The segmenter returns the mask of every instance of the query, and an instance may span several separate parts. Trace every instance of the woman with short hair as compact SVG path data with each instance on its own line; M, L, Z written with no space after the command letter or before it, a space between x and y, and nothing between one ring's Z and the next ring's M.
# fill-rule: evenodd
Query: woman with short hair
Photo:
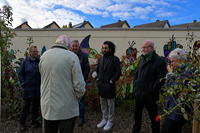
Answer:
M161 129L161 133L182 133L182 129L183 125L187 122L186 119L184 119L182 111L181 112L180 108L175 109L178 104L187 111L189 111L189 109L184 104L180 104L180 102L178 102L178 100L181 94L181 91L180 93L174 94L171 95L166 97L164 103L164 108L170 113L166 115L163 125ZM187 68L187 64L186 62L187 58L186 57L186 53L183 49L177 48L170 52L170 53L168 57L170 61L170 64L167 65L168 74L167 72L165 87L168 88L174 88L174 86L182 83L182 85L187 83L182 82L189 76L189 71L185 68Z

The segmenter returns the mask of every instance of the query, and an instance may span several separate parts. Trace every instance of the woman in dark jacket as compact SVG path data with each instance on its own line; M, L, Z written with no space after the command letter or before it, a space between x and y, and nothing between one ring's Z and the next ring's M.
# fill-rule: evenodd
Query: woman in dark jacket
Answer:
M182 128L185 123L186 123L186 119L184 119L183 115L183 111L182 111L178 108L176 108L178 104L180 104L180 103L178 100L178 99L180 95L176 95L172 94L172 95L166 97L165 99L164 106L167 111L170 112L165 118L161 131L161 133L182 133ZM173 88L174 85L177 85L180 84L175 81L182 81L187 77L189 76L189 72L186 70L186 66L188 65L185 64L186 56L185 51L179 48L178 48L174 50L169 54L169 58L171 62L171 64L167 66L168 72L166 78L166 82L165 87L168 88ZM189 112L188 106L187 108L186 105L181 104L182 110ZM177 75L179 76L174 76ZM180 71L177 71L178 70Z
M38 116L40 104L40 76L38 64L39 64L38 51L36 46L31 46L29 49L30 56L26 57L26 59L22 62L21 67L19 73L19 78L22 89L23 105L23 107L20 120L21 129L19 130L23 131L26 130L26 119L29 113L30 106L32 105L31 111L32 117L31 116L32 121L32 125L35 127L39 126L37 121L36 120Z

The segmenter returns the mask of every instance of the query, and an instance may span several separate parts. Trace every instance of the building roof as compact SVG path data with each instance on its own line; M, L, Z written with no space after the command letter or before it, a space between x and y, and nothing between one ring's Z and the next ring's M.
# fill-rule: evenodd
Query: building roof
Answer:
M22 26L25 25L30 29L32 29L28 24L28 22L26 20L25 22L16 27L15 29L22 29Z
M50 27L54 24L58 27L56 28L60 28L60 27L54 20L53 22L49 24L42 28L45 28L43 29L52 28Z
M72 26L72 28L85 28L85 25L88 24L92 27L90 28L94 28L90 22L88 21L83 21L83 22Z
M188 23L176 25L172 26L172 28L200 28L200 22L197 22L195 19L192 23Z
M169 22L167 21L169 20L162 20L164 21L157 20L154 22L145 24L139 25L134 26L134 28L167 28L164 26L166 26L166 24L168 29L170 26Z
M100 28L123 28L123 25L126 24L130 29L130 26L126 20L124 21L119 20L118 22L106 25L101 26Z

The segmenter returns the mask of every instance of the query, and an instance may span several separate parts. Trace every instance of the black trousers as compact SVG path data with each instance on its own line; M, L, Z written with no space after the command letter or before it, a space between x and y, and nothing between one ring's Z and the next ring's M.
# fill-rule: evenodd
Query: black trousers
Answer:
M79 102L79 117L81 121L81 122L85 122L85 96L82 96L82 97Z
M161 133L182 133L182 128L184 124L185 123L180 123L171 119L167 118L165 118L164 122L161 129Z
M26 98L28 99L23 99L23 106L21 114L20 123L23 127L24 126L26 125L26 121L27 117L30 113L29 114L30 110L31 107L31 116L32 124L35 124L36 121L39 116L40 108L40 98Z
M64 120L45 120L44 118L44 133L59 133L57 132L62 133L73 133L75 124L76 117L73 118Z
M142 116L143 111L144 107L145 106L147 110L150 117L151 123L152 133L160 133L160 122L158 122L156 121L156 117L158 114L158 107L155 100L155 102L150 101L152 102L145 101L147 102L139 101L141 100L136 100L135 103L136 104L135 111L134 115L135 121L133 128L132 133L139 133L141 128Z

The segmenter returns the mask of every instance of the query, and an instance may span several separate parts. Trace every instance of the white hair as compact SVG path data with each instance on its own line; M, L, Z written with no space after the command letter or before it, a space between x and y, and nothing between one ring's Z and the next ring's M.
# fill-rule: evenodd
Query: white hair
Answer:
M153 49L154 47L154 41L150 40L147 40L143 43L148 43Z
M63 46L64 47L68 49L69 48L70 48L71 41L70 41L69 37L66 36L68 35L62 35L58 36L58 38L56 40L55 45Z
M172 51L170 53L168 57L170 58L174 58L180 60L186 60L186 53L183 49L177 48Z

